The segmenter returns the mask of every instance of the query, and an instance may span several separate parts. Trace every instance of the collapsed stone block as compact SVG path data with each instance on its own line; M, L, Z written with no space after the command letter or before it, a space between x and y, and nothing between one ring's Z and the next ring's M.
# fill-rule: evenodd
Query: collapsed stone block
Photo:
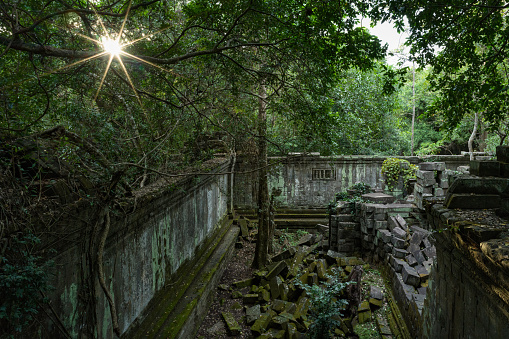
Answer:
M261 314L261 309L259 304L257 304L253 306L246 309L246 323L249 325L253 325L258 318L260 318Z
M418 263L414 256L411 254L410 254L406 256L405 259L408 264L408 265L412 266L416 266Z
M255 322L251 327L251 330L254 335L258 335L258 336L265 332L266 329L270 327L269 326L272 316L268 313L262 313L261 315Z
M291 258L294 254L295 256L296 251L294 247L291 247L286 250L273 257L272 256L272 261L274 262L283 260Z
M431 180L431 179L435 180L436 174L434 171L421 170L417 170L416 172L416 176L418 179L425 180Z
M404 283L415 287L419 287L420 285L420 277L416 270L412 267L406 263L405 263L402 268L402 278Z
M401 249L394 247L392 250L392 255L396 258L401 259L406 258L404 257L408 255L408 253L406 250L402 249Z
M500 173L500 163L497 161L486 161L472 160L474 161L470 161L470 174L473 175L484 177L493 176L497 177Z
M395 236L392 236L391 238L391 242L394 247L399 249L403 249L404 248L406 243L405 240L402 239Z
M446 162L423 162L418 165L420 170L425 171L445 171L446 168L445 163Z
M230 335L235 336L239 335L242 328L240 326L231 313L227 312L221 312L222 316L227 326L228 331Z
M395 236L402 239L406 239L407 233L403 229L399 227L395 227L394 229L393 227L392 234Z

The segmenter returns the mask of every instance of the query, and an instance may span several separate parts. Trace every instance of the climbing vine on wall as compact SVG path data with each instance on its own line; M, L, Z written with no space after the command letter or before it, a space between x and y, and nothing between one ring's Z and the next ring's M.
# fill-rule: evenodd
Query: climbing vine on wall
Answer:
M406 160L397 158L387 158L383 163L381 172L385 179L387 186L389 190L393 190L398 182L399 178L403 178L403 182L406 184L409 179L415 178L415 173L418 168L416 165L410 164L410 162Z

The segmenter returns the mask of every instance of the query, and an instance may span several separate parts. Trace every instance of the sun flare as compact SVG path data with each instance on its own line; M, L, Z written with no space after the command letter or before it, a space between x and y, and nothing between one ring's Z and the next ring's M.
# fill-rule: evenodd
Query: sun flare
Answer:
M122 51L122 47L118 40L112 39L108 37L105 37L101 38L101 43L104 50L106 52L114 56L119 56Z

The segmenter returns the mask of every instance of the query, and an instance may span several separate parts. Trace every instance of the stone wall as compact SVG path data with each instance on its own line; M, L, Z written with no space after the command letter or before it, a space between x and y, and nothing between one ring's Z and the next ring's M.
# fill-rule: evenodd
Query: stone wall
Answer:
M180 275L186 275L186 269L215 235L220 232L228 215L229 175L224 174L181 179L153 193L149 192L112 212L112 222L104 253L104 265L106 284L110 288L116 306L121 333L125 333L133 323L140 321L146 309L166 286L178 283ZM52 305L62 323L53 322L46 327L44 336L52 337L59 336L66 330L71 337L90 337L94 329L90 327L97 325L99 338L114 338L108 302L95 277L90 277L92 259L95 253L90 253L89 237L93 231L97 209L89 204L79 206L69 219L60 221L60 229L64 230L67 237L47 246L58 249L58 256L54 258L56 265L52 284L55 288L50 297ZM229 162L224 162L211 172L229 172ZM90 298L90 284L96 285L96 298ZM46 238L47 244L52 239Z
M456 211L447 209L441 204L431 206L428 217L432 229L442 231L435 233L437 256L432 272L423 314L423 338L507 338L509 331L509 252L507 228L505 225L486 225L476 222L463 221Z
M381 183L382 178L381 173L382 162L388 157L380 156L338 156L332 157L310 156L290 156L286 157L271 157L269 162L273 165L269 168L269 192L278 191L280 194L276 199L280 207L288 209L323 208L331 201L336 193L343 191L358 182L364 182L375 188L382 188ZM256 172L243 173L238 173L235 177L235 199L234 203L236 209L255 209L257 198L257 176ZM445 162L448 169L455 170L460 166L469 165L469 156L459 156L407 157L401 157L415 164L429 160ZM236 169L239 172L245 172L253 169L255 165L250 164L245 158L238 158Z

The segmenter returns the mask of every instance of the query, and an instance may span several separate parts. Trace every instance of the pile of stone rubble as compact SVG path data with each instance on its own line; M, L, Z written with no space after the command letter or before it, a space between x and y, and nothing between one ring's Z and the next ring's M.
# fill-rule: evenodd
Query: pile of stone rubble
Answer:
M309 234L302 238L297 246L288 249L272 258L273 263L264 270L258 272L250 279L235 282L230 289L233 298L242 299L246 311L245 322L249 325L253 336L257 338L304 338L311 325L310 311L313 307L312 298L298 284L317 285L322 285L339 269L342 280L347 280L350 272L356 269L362 271L363 261L355 257L345 257L336 252L328 250L327 241L322 240L322 236ZM373 316L372 311L381 307L384 301L384 292L375 286L371 286L369 295L356 305L356 316L336 319L342 324L334 330L337 336L347 336L354 335L354 328L356 324L371 321L373 317L378 320L380 334L392 335L385 320ZM240 319L235 319L231 313L223 312L223 318L230 335L237 335L241 332ZM347 296L336 296L341 299Z

